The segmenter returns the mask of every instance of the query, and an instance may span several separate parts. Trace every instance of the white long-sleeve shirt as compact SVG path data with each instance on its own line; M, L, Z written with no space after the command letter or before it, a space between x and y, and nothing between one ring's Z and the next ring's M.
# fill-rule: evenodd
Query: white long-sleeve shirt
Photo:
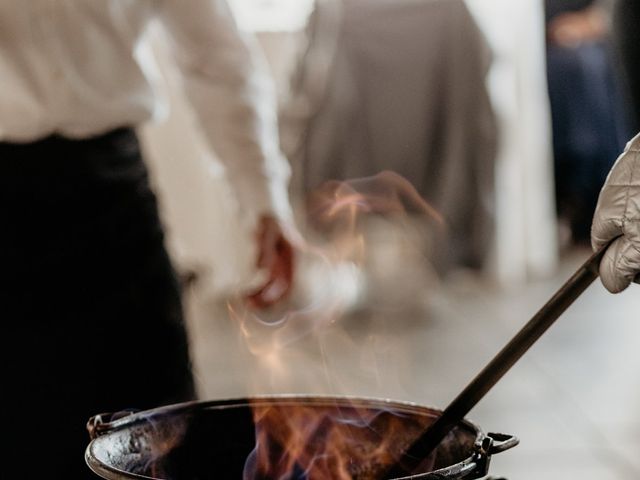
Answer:
M178 65L183 75L185 90L210 144L226 166L229 178L236 191L241 209L250 214L270 213L284 219L291 215L286 186L289 175L288 163L281 153L278 142L275 94L271 79L260 58L238 30L225 0L0 0L0 141L29 142L56 133L72 138L84 138L123 126L135 126L163 113L164 100L157 89L158 74L145 40L145 32L151 20L158 19L168 32Z

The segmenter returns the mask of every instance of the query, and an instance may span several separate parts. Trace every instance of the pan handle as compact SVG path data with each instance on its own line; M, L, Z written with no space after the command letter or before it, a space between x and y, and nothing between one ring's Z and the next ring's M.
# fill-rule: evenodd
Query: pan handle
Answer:
M113 429L119 423L121 419L129 417L140 410L125 410L114 413L104 413L95 415L88 420L86 427L91 439L93 439Z
M490 437L493 441L490 447L487 454L492 455L503 452L517 446L520 442L518 438L512 435L499 433L488 433L487 436Z

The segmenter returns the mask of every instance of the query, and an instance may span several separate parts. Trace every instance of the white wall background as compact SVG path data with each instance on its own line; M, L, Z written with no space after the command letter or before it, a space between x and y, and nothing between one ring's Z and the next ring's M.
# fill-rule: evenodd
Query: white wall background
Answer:
M313 5L313 0L227 0L234 11L241 27L248 30L257 31L297 31L304 27L305 20Z
M558 255L553 178L549 104L547 94L543 2L539 0L466 0L489 41L494 53L494 60L488 81L488 86L498 119L501 136L497 161L496 193L497 197L497 222L495 252L495 276L504 285L518 284L527 279L548 275L556 268Z

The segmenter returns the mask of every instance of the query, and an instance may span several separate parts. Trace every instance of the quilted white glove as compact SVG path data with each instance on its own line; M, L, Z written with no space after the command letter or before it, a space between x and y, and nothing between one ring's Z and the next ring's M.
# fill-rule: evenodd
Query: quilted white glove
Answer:
M593 248L598 249L615 239L606 252L600 266L600 278L605 287L612 293L617 293L626 289L640 271L640 133L626 145L626 149L618 159L609 174L600 194L591 229L591 239Z

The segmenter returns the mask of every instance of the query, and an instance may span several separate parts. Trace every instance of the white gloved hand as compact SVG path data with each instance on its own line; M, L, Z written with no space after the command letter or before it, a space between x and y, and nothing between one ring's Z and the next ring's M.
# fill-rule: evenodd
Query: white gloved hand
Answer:
M600 264L600 278L605 287L612 293L617 293L626 289L640 271L640 134L627 144L626 149L616 162L608 176L600 194L591 229L591 238L593 249L598 249L615 239L608 248Z

